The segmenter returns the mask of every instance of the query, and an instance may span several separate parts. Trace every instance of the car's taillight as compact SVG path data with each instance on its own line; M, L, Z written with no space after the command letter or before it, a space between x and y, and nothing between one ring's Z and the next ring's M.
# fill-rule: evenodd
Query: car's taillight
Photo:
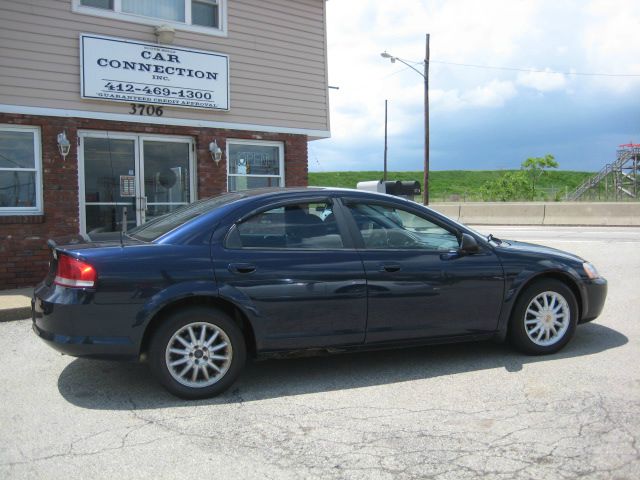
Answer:
M93 266L86 262L81 261L64 254L58 255L56 278L55 276L54 283L62 286L69 287L83 288L94 287L97 277L97 273Z

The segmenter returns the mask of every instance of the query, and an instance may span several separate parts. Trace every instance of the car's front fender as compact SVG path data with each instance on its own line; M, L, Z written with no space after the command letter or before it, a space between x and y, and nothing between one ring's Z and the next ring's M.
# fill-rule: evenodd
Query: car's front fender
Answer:
M505 339L507 332L510 318L517 299L524 289L533 282L543 277L552 278L557 278L567 283L575 294L581 312L586 310L586 296L585 287L579 272L570 265L557 259L551 258L541 259L535 262L528 260L526 267L512 258L502 257L506 280L504 301L498 324L498 335L500 339Z

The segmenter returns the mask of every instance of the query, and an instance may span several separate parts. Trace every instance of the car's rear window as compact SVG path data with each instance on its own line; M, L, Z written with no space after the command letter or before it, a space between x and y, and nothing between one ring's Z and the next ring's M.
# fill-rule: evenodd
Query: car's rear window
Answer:
M194 218L221 206L243 197L243 195L236 193L228 193L216 197L195 202L191 204L183 206L168 214L156 218L129 231L128 235L136 239L144 241L152 241L162 236Z

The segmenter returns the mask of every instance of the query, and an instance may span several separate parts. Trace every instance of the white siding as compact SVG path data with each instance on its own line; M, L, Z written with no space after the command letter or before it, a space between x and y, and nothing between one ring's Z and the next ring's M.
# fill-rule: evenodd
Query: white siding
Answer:
M228 37L221 37L177 30L173 45L222 53L230 55L230 112L224 112L164 107L164 117L169 124L171 118L201 121L329 131L329 119L326 65L325 0L228 0ZM155 43L152 26L76 13L72 12L71 0L3 0L0 4L0 104L122 114L127 115L131 107L126 103L85 100L80 98L79 59L79 34L86 33L126 38Z

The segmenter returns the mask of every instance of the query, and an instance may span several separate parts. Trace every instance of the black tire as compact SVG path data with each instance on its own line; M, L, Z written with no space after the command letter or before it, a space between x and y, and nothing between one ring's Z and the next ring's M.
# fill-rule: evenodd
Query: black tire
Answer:
M531 355L539 355L555 353L563 348L570 340L574 334L578 318L578 307L575 295L568 286L559 280L551 279L543 279L533 283L525 288L519 296L512 312L509 327L509 337L513 346L524 353Z
M243 369L246 359L246 345L241 329L229 316L219 310L203 307L191 307L170 313L151 339L149 353L149 363L152 373L167 390L178 397L186 399L198 399L207 398L220 394L232 385Z

